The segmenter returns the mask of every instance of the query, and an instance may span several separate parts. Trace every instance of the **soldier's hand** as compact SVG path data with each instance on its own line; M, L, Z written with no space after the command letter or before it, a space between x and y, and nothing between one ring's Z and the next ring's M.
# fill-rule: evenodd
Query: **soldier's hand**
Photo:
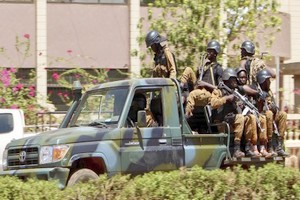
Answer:
M193 116L192 112L190 111L186 111L185 116L186 114L186 118L190 118L189 117Z
M266 100L267 96L268 98L268 93L263 91L260 93L259 92L260 97L259 95L259 99L264 100L262 101Z
M233 102L235 98L236 97L232 94L225 96L226 98L226 102Z
M197 88L202 88L206 87L207 83L206 85L206 82L202 81L197 81Z

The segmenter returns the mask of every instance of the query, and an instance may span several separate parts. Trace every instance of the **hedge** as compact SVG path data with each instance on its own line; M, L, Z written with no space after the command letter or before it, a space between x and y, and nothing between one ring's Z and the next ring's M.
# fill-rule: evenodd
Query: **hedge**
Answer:
M284 167L280 165L273 164L269 164L257 169L253 167L247 170L237 167L232 169L222 170L216 170L208 171L196 166L191 169L184 168L170 172L153 172L133 177L126 175L119 175L109 178L105 175L101 175L98 180L93 180L87 183L82 183L61 190L57 187L57 183L53 181L45 181L30 179L25 182L15 177L0 177L0 200L33 200L37 199L62 200L107 200L130 199L134 200L149 199L174 199L178 200L197 199L253 199L257 200L261 199L265 200L268 199L272 200L277 199L300 199L300 172L296 169Z

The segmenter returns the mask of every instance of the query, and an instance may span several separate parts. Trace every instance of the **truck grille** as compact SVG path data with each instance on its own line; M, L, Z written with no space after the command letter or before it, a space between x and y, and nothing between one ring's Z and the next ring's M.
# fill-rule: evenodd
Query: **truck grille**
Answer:
M8 163L8 167L17 167L21 166L23 167L27 166L38 165L39 156L38 151L38 147L24 147L22 148L9 149L8 151L8 155L7 159Z

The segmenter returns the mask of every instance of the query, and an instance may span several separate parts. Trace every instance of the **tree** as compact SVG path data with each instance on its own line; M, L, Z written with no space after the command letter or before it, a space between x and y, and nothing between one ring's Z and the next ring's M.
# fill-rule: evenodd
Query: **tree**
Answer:
M161 33L167 35L168 41L173 47L177 62L180 71L186 66L193 66L197 65L197 60L201 52L205 51L207 43L212 39L219 40L222 46L235 51L239 48L243 38L254 40L261 31L264 35L266 45L269 47L274 39L272 35L280 29L281 20L277 12L278 4L275 0L266 1L262 0L172 0L156 0L148 4L148 19L141 18L140 28L141 36L138 41L144 46L144 39L146 34L143 29L147 21L150 23L150 29L154 29ZM236 62L240 58L237 56L229 58L231 63ZM142 61L146 56L141 53ZM258 50L260 44L255 43ZM269 31L264 33L265 29Z

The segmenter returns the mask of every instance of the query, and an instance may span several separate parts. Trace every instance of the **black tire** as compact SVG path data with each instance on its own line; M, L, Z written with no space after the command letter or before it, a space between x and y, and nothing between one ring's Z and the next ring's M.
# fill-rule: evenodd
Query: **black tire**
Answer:
M77 183L82 182L87 182L89 180L93 179L97 179L98 177L98 175L93 171L89 169L81 169L77 171L72 174L67 184L67 186L72 186Z

